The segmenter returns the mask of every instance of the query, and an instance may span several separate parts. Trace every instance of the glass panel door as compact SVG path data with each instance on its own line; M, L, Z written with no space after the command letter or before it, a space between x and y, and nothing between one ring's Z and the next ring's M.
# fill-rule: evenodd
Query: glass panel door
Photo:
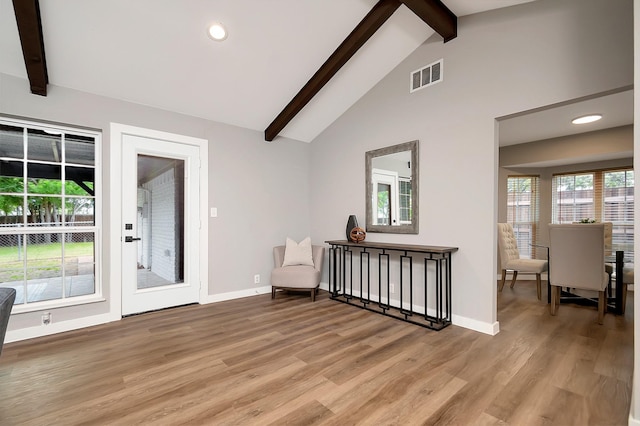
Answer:
M137 258L137 288L141 289L183 283L184 277L184 160L138 154L137 199Z
M124 135L122 142L122 266L122 313L126 315L198 302L200 288L198 247L199 243L199 148L196 146L129 135Z

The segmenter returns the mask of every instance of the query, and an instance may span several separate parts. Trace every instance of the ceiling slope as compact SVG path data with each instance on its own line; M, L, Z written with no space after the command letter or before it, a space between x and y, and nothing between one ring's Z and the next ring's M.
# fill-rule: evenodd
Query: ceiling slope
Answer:
M400 0L380 0L347 37L313 76L268 127L265 131L265 141L272 141L279 133L295 116L349 60L401 5Z
M401 5L400 0L380 0L348 36L313 76L269 126L265 131L265 141L272 141L278 134L306 105L340 69L393 14ZM442 36L445 42L452 40L457 34L457 17L438 0L402 0L405 5Z
M37 73L39 81L35 88L49 84L180 113L263 132L275 116L292 98L375 5L378 0L331 0L313 1L287 0L192 0L185 2L170 0L116 0L102 1L70 0L48 0L40 2L43 48L47 55ZM403 3L287 126L279 135L307 142L311 141L435 32ZM13 0L0 0L0 73L30 80L22 51ZM442 0L457 17L523 3L532 0ZM229 29L229 37L222 43L207 38L206 29L214 21L222 21ZM16 9L34 0L15 0Z

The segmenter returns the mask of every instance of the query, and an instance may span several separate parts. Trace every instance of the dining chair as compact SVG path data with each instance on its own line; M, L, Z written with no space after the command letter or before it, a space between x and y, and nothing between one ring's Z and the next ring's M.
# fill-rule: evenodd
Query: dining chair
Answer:
M613 222L598 222L604 224L604 237L605 257L610 257L614 255L613 246ZM608 276L608 287L607 285L608 296L611 297L613 292L612 287L612 280L615 270L615 264L610 262L605 262L605 270ZM590 224L583 222L571 222L574 224Z
M548 261L541 259L532 259L520 258L517 242L512 225L508 223L498 223L498 244L500 256L502 274L499 291L502 291L505 283L507 270L513 272L510 288L514 287L518 273L532 273L536 275L537 295L538 300L541 300L541 274L548 270Z
M550 249L549 262L549 268L551 291L551 300L550 311L551 315L556 315L560 303L561 287L576 289L598 291L598 323L602 325L606 306L606 289L608 282L608 275L605 269L605 226L601 222L593 224L549 224Z
M626 303L627 297L628 285L634 285L634 265L630 264L629 266L624 266L623 271L623 278L622 283L623 287L622 292L622 302L620 311L623 315L625 312Z

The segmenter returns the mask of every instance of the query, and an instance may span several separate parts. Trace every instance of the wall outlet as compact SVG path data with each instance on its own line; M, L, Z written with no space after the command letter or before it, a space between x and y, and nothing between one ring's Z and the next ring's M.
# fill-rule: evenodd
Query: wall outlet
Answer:
M51 323L52 319L51 313L47 312L42 314L42 325L48 325Z
M254 275L254 282L255 284L259 284L260 282L260 276L261 275L258 274Z
M395 293L395 285L394 283L390 283L389 288L390 286L390 291L391 293Z

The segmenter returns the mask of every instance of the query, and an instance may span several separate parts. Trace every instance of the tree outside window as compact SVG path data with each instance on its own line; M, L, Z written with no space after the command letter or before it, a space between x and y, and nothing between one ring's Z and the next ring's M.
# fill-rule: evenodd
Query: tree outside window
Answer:
M76 132L64 129L0 119L0 239L0 286L16 288L17 293L15 305L27 305L47 301L80 298L100 293L96 282L96 235L97 231L95 215L96 199L96 171L95 152L99 134L94 132Z

